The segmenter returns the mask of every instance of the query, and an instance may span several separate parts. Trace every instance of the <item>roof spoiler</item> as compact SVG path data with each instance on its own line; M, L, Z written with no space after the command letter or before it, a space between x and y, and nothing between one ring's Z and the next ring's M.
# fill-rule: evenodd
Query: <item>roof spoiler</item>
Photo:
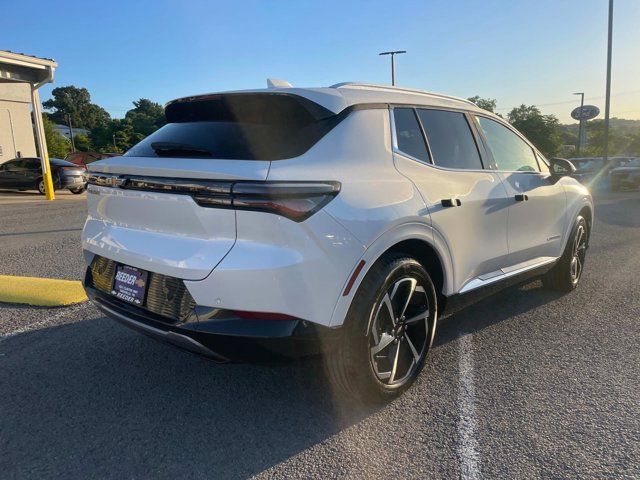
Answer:
M267 81L267 87L270 88L292 88L292 84L282 79L268 78Z

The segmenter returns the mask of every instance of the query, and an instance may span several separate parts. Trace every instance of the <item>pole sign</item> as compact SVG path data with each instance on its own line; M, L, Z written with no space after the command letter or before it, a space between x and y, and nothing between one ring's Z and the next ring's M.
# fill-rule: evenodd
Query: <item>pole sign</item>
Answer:
M575 108L571 113L571 117L576 120L590 120L596 117L600 114L599 108L593 105L586 105L579 107Z

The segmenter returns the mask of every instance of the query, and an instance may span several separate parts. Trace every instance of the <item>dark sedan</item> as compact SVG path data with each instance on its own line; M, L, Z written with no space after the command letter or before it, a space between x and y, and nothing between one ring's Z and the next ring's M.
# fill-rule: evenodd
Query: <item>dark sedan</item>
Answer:
M16 158L0 165L0 189L37 190L44 195L45 191L44 183L41 166L41 162L39 158ZM65 160L51 158L50 162L53 180L55 189L67 189L75 194L79 194L83 192L86 186L85 174L86 169Z

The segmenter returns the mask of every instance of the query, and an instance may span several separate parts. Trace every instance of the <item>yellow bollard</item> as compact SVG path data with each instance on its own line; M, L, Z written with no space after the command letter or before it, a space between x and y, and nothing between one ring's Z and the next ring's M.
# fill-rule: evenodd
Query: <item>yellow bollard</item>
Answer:
M43 176L44 181L45 185L45 192L47 200L54 200L55 196L53 183L49 161L48 155L46 154L45 159L47 166L46 171Z

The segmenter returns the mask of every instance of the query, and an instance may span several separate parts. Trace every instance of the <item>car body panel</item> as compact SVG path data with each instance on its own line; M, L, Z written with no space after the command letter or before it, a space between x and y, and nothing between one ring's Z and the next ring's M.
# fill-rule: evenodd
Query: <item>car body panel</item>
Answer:
M508 238L509 250L509 265L516 265L538 257L559 257L562 252L562 237L566 221L566 195L562 186L555 183L548 173L520 172L501 172L500 176L508 192L510 200L508 215L509 234ZM515 195L526 195L527 201L515 201Z
M456 253L453 269L449 274L452 279L453 291L457 291L467 282L473 278L499 269L508 265L507 224L507 211L510 204L504 186L495 172L487 171L455 171L439 168L411 159L400 153L395 153L394 158L397 169L415 183L423 198L430 216L433 230L439 232L449 250ZM442 201L447 199L459 200L462 205L451 207L443 206Z
M174 277L195 280L204 279L228 252L234 244L236 236L235 210L202 208L189 196L122 190L89 185L87 199L88 216L82 235L83 248L93 253L136 267Z

